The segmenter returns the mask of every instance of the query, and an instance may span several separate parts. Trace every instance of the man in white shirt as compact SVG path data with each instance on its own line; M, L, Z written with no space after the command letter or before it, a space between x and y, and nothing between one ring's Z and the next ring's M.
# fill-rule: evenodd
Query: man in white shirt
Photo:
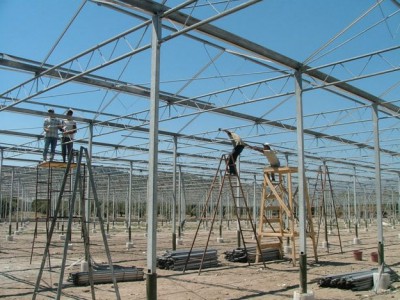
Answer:
M241 137L237 134L228 130L224 130L222 131L226 132L231 141L234 148L233 149L230 155L229 160L229 169L230 175L237 175L235 164L237 159L246 145L248 145L246 143L242 141ZM221 130L223 129L218 129Z
M75 134L77 130L76 122L72 119L73 114L73 110L69 109L66 114L67 118L63 120L62 125L63 136L62 137L62 154L63 162L66 162L66 158L70 156L70 154L73 150L73 142Z
M271 167L276 168L280 167L280 162L277 156L276 157L276 152L272 150L269 143L264 143L263 148L249 145L250 148L259 152L263 153L263 154L267 159L269 162ZM275 174L273 173L271 173L271 177L272 181L275 181Z
M44 142L45 142L43 154L43 161L47 161L47 156L49 148L50 146L50 161L53 161L58 140L58 132L62 127L62 123L60 119L56 118L54 113L54 109L49 109L48 112L49 115L44 121L43 127L44 131Z

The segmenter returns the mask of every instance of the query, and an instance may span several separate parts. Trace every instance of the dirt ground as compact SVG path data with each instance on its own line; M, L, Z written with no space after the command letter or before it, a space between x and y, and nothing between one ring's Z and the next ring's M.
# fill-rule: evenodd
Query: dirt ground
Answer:
M265 266L261 263L250 264L244 263L235 263L225 260L224 252L233 250L236 246L236 230L224 228L223 233L224 243L217 243L217 233L212 233L208 248L217 249L220 265L216 268L202 269L200 275L198 270L180 271L157 269L157 299L191 300L210 299L294 299L294 291L299 291L299 269L287 259L267 262ZM379 292L367 291L356 292L334 288L323 288L318 286L317 280L325 275L362 271L377 267L377 263L371 260L370 253L377 251L377 238L376 225L371 224L367 230L359 229L360 245L353 245L354 233L343 227L340 231L343 253L341 253L337 232L329 234L329 252L322 247L323 233L319 234L318 251L318 264L314 260L310 247L308 253L307 290L313 292L316 299L400 299L400 282L393 282L388 290ZM14 241L7 241L8 224L2 223L0 227L2 238L0 249L0 299L31 299L34 289L43 254L45 237L44 228L38 233L32 253L34 223L27 224L21 233L14 236ZM145 227L134 224L132 235L133 248L127 249L126 244L128 236L122 223L110 230L109 244L113 261L116 264L147 269L146 244ZM78 225L74 225L72 240L72 249L68 250L62 299L92 299L90 286L75 286L67 280L69 273L80 271L80 264L84 251ZM51 272L47 262L43 275L39 292L36 299L53 299L56 295L64 243L60 238L60 231L53 235L50 258ZM400 240L398 229L388 226L384 226L385 248L385 263L400 275ZM146 274L141 281L122 282L118 284L121 299L146 299ZM107 262L100 231L98 228L96 233L90 232L91 254L96 263ZM172 248L170 225L160 223L157 235L157 252L159 257L166 250ZM112 283L95 285L95 299L117 299ZM190 249L196 224L188 223L182 237L182 245L178 245L177 249ZM364 251L362 261L356 261L352 251L357 249ZM196 241L201 243L210 231L202 228Z

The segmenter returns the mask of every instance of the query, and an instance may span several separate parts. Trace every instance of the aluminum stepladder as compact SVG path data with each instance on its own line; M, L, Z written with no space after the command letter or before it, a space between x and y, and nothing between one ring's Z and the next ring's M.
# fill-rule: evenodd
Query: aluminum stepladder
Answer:
M65 199L70 199L72 191L72 170L77 164L71 164L68 173L65 173L66 163L50 161L39 163L36 169L35 206L34 204L35 214L35 225L32 243L30 261L30 265L32 262L35 245L35 241L38 236L38 224L40 221L44 221L46 226L46 235L49 235L49 225L52 218L54 218L54 209L53 196L61 191L55 189L54 185L58 184L58 182L54 183L53 182L57 176L68 176L62 195L63 197L62 203L66 202ZM44 218L38 216L38 212L41 207L43 210L43 203L46 210L46 215ZM49 265L51 269L50 260L50 255L49 258ZM64 206L61 213L65 212Z
M193 240L188 254L183 272L185 272L201 225L207 218L207 210L212 201L212 193L217 186L219 186L214 208L212 212L211 224L199 269L198 274L200 274L204 261L215 220L221 201L221 197L224 189L225 181L229 184L228 188L230 192L233 204L234 212L237 220L238 230L238 244L241 240L247 256L248 258L248 253L244 234L242 233L245 231L242 227L242 220L239 210L244 209L251 227L252 236L255 240L256 244L256 251L262 251L258 240L256 228L253 222L251 213L249 208L247 202L240 179L240 177L235 163L230 165L230 154L223 154L219 162L218 167L207 194L207 196ZM235 171L234 174L230 174L230 166ZM220 183L218 180L220 173L223 173ZM225 166L223 172L221 169L224 162ZM264 268L266 266L264 260L263 261ZM248 264L250 265L249 259L247 259Z
M121 299L118 286L115 275L110 253L105 231L103 217L102 217L100 204L98 198L93 175L90 157L86 148L81 147L79 153L75 174L75 178L69 212L67 228L59 280L55 299L60 299L63 286L64 272L66 264L68 245L71 235L73 215L77 194L80 194L80 198L83 200L82 172L81 168L84 168L83 157L85 157L87 170L90 183L97 212L97 216L99 220L102 237L112 277L114 287L116 295L116 299ZM34 292L32 296L32 300L35 300L38 294L46 259L49 254L49 250L57 219L57 216L60 210L62 199L71 165L73 159L73 155L71 151L68 161L58 197L54 214L50 227L44 252L36 283ZM85 254L88 264L89 276L89 280L91 288L92 299L95 299L94 285L93 280L93 265L92 267L89 245L89 234L87 229L84 209L85 205L81 205L81 211L83 238L84 242Z

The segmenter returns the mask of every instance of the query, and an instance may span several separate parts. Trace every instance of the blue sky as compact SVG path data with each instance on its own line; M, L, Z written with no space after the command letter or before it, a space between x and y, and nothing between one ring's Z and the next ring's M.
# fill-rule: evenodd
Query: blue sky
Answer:
M316 67L399 45L400 35L398 6L392 1L370 1L348 0L328 1L308 0L302 1L277 0L264 1L216 21L212 24L300 62L307 60L317 49L323 49L309 64ZM294 97L289 95L248 105L240 105L241 100L248 99L293 91L293 80L281 79L232 91L222 92L223 90L281 75L261 66L222 51L217 46L233 51L243 51L218 41L212 46L180 36L162 45L161 60L161 89L168 92L198 99L244 113L284 122L295 126ZM0 52L40 62L44 61L54 45L54 49L46 61L51 64L58 64L140 23L137 19L88 1L55 47L56 42L84 1L39 0L35 1L11 0L0 0ZM296 149L295 133L283 133L282 130L249 124L237 119L227 119L219 115L205 113L195 116L191 110L177 107L163 106L160 110L161 121L159 129L219 139L227 138L216 131L218 127L234 128L241 127L240 134L250 142L261 143L268 139L279 147ZM371 129L371 124L355 121L371 118L370 110L361 108L353 112L325 114L318 117L318 113L358 107L354 103L321 90L315 90L304 95L304 113L310 116L305 119L305 125L333 135L340 134L347 138L366 142L370 140L370 132L361 133ZM144 99L102 90L95 87L70 83L34 98L44 105L34 108L46 110L50 105L60 105L94 110L120 115L132 114L133 118L148 119L148 102ZM150 78L150 51L144 51L139 54L96 72L97 75L114 78L131 83L149 86ZM323 71L343 79L352 78L361 74L377 72L400 65L398 51L392 51L382 58L372 57L334 67L324 68ZM398 97L398 71L351 82L375 95L384 95L387 101L396 101ZM149 29L138 31L116 44L103 48L94 54L89 63L94 65L117 53L126 53L128 49L149 43ZM5 129L39 134L43 118L0 112L0 126ZM95 128L96 141L118 143L146 147L146 138L140 134L134 136L125 132L113 134L106 128ZM32 75L0 68L0 92L4 91L32 77ZM197 9L182 11L203 19L223 9L221 4L211 8L199 0ZM90 61L86 57L69 65L72 69L77 70ZM0 137L1 142L20 144L28 141L6 137ZM314 147L328 142L311 140L309 146L310 152L319 152ZM86 124L80 124L79 138L87 138ZM383 127L397 126L396 120L386 120ZM192 146L191 153L207 153L210 149L201 150ZM93 118L91 113L77 112L78 117ZM173 7L183 1L167 1L166 5ZM171 143L160 144L161 149L171 149ZM119 121L107 116L100 116L96 119ZM349 124L345 126L328 126L338 122ZM208 96L216 91L222 91L217 95ZM349 155L343 151L335 155ZM19 106L31 108L27 103ZM146 159L145 154L136 156ZM351 132L360 132L357 137ZM169 35L168 29L162 34ZM170 119L173 115L180 118ZM394 138L388 135L387 140Z

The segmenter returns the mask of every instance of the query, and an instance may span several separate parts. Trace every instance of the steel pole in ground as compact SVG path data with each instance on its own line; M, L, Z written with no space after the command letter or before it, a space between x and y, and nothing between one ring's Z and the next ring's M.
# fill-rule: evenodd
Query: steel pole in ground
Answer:
M295 86L296 104L297 126L297 134L298 156L298 176L299 192L298 196L299 214L299 247L300 253L299 257L303 260L300 266L300 290L302 294L307 293L307 276L306 259L307 255L306 250L306 225L305 184L304 153L304 144L303 121L303 113L302 90L302 77L301 72L297 71L295 73Z
M172 250L176 250L176 205L177 201L176 194L177 193L176 188L176 179L177 159L177 146L178 148L177 141L177 136L173 136L173 142L174 146L173 151L173 197L173 203L171 211L172 213Z
M384 245L383 237L382 214L382 201L381 178L380 155L379 134L378 109L376 104L372 104L372 115L373 123L374 141L375 163L375 190L377 210L377 223L378 245L379 256L378 260L380 265L384 263L384 253L383 249Z
M157 209L157 183L158 179L157 175L158 169L158 133L159 111L159 95L160 73L160 53L161 23L161 19L159 15L155 14L152 18L151 55L151 77L150 100L150 115L149 138L149 171L147 211L148 240L147 247L147 274L146 287L147 299L152 300L157 300L157 285L156 262Z

